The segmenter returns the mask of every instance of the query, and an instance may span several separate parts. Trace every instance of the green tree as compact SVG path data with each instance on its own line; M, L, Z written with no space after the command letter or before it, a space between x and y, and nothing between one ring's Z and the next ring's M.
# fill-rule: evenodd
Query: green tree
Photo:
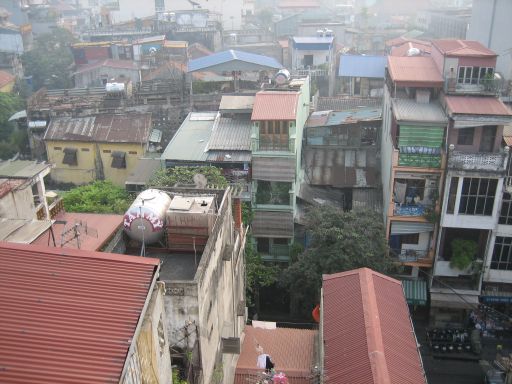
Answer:
M58 28L50 33L40 35L36 40L34 44L34 49L23 54L22 61L25 70L25 74L32 77L34 91L44 86L50 89L69 88L72 86L71 75L71 71L74 60L69 47L76 40L70 32L64 29Z
M71 212L104 213L123 214L128 208L133 200L128 192L124 189L115 185L108 181L96 181L90 184L74 188L64 194L63 199L65 210Z
M8 159L15 155L18 152L23 150L26 143L26 133L18 130L14 122L9 122L8 119L16 112L24 108L24 104L22 99L16 95L11 93L0 93L0 159Z
M226 179L222 174L221 169L213 166L187 167L185 166L180 166L171 168L158 170L148 183L150 187L171 187L177 184L194 184L194 175L201 174L206 177L208 185L213 185L224 189L228 184Z
M395 265L387 255L387 248L382 217L373 211L365 210L357 210L346 212L333 207L322 206L311 208L306 215L306 230L312 234L312 243L303 253L299 255L297 261L289 266L282 275L282 284L290 291L292 314L308 316L316 303L318 303L323 274L330 274L365 267L384 273L389 273L395 270Z

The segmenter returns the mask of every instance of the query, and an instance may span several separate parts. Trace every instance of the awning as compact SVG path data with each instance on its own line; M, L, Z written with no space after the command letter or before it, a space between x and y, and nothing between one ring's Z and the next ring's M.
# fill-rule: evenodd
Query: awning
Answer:
M431 307L445 308L462 309L473 309L479 305L479 299L477 295L460 294L450 293L431 292Z
M12 121L24 118L28 117L27 116L26 110L22 110L15 113L8 119L8 121Z
M422 280L402 280L402 284L405 296L408 304L413 305L426 305L427 301L427 286L426 281Z
M412 234L419 233L430 232L434 230L434 224L430 223L410 222L391 222L391 230L390 235Z

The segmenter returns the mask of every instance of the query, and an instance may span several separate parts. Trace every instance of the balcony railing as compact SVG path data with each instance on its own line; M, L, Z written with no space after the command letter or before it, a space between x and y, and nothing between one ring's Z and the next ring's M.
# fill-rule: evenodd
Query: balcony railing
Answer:
M252 151L275 151L294 152L295 139L292 138L288 139L253 139L252 144Z
M401 146L399 152L398 166L418 167L423 168L441 168L441 163L442 157L440 148L416 147L405 147Z
M503 172L507 169L508 152L494 153L467 153L455 151L450 151L448 158L448 169L475 171L482 171Z
M491 94L495 95L500 93L503 85L502 80L498 79L484 79L476 80L472 83L461 83L455 78L450 78L445 80L445 85L444 89L446 93L453 93L476 94Z
M393 256L397 258L400 262L415 262L419 260L428 258L428 250L423 250L403 249L392 249L391 252Z
M393 212L395 216L423 216L434 207L432 205L414 204L415 205L401 204L395 203Z

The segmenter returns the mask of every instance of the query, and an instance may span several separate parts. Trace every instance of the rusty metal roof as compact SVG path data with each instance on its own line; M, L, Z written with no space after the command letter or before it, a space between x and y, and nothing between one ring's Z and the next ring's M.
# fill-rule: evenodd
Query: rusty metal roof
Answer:
M48 173L50 171L51 165L47 163L41 163L33 161L25 160L16 160L12 161L8 161L0 162L0 177L5 178L14 178L19 179L32 178L45 171Z
M255 121L274 120L295 120L296 118L299 96L299 92L275 91L261 91L256 94L251 120Z
M86 117L63 117L53 118L50 123L44 136L44 140L100 142L123 143L147 143L151 130L151 113L127 113L125 114L103 114Z
M388 69L391 79L399 85L410 86L420 83L428 84L430 86L441 86L445 83L434 61L431 57L414 56L410 57L388 56Z
M432 41L433 46L435 46L443 55L452 56L476 56L480 57L485 56L496 57L497 55L495 52L489 49L479 42L477 41L466 40L448 39L441 39Z
M502 101L494 97L454 96L447 96L444 98L448 111L452 114L484 115L489 115L512 116L512 112L510 108L505 105Z
M1 179L0 180L0 198L4 197L6 195L10 192L16 189L22 185L29 182L26 181L28 180L22 179L7 179L3 178Z
M418 348L401 282L366 268L323 276L323 319L325 363L324 361L325 378L327 383L346 384L394 383L425 384L426 380Z
M235 118L225 117L220 117L215 124L207 147L208 151L213 150L242 151L251 151L251 135L252 123L248 117L246 118L240 116Z
M59 249L23 244L0 243L0 305L2 309L0 313L0 358L1 364L0 383L27 383L32 382L58 384L119 382L127 354L152 283L160 260L147 258L65 249Z
M255 372L260 372L256 365L258 353L255 347L255 341L263 348L263 352L269 354L274 362L276 371L281 371L290 376L303 376L308 377L310 374L314 357L314 348L315 338L317 331L305 329L282 328L270 329L255 328L249 325L244 328L245 337L244 341L236 369L236 374Z
M351 109L366 107L382 107L382 98L359 98L349 97L351 98L343 97L319 97L317 106L316 111L327 111L331 110L336 111L343 111Z

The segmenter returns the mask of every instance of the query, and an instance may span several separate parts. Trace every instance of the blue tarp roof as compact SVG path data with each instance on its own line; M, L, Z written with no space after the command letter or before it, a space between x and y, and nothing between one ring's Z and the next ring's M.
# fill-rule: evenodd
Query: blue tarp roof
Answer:
M247 70L247 64L254 65L255 70L262 69L260 67L264 67L274 69L280 69L284 67L275 59L271 57L235 50L227 50L189 61L188 68L188 72L191 72L205 70L214 70L214 67L232 62L233 66L232 70L239 70L236 66L236 62L240 62L247 63L243 69Z
M356 77L379 78L384 78L385 72L385 68L387 64L387 56L370 56L348 55L342 55L340 58L340 63L338 75L341 77Z

